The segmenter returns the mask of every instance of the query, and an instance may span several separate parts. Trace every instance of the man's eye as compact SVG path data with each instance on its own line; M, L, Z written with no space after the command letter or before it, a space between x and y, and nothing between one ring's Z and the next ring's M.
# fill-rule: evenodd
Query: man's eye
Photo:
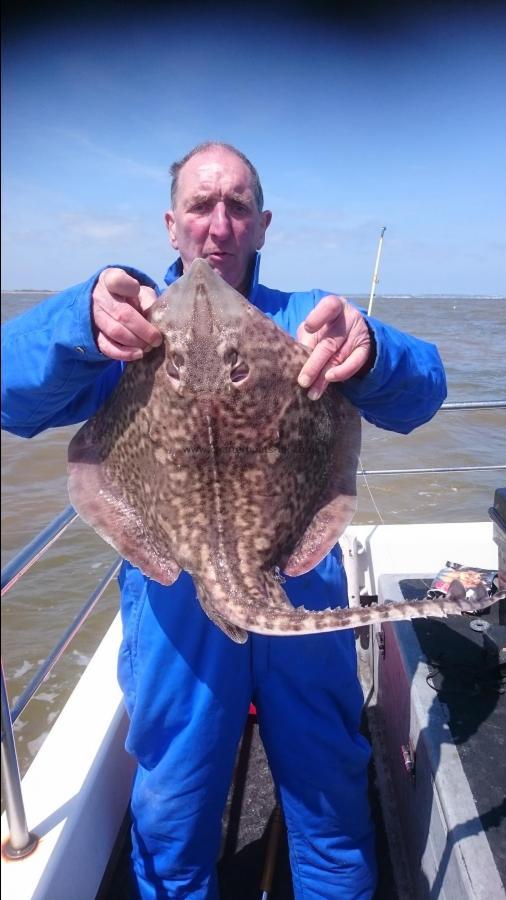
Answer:
M232 211L237 214L243 214L247 212L249 208L245 204L238 201L232 201L229 205Z

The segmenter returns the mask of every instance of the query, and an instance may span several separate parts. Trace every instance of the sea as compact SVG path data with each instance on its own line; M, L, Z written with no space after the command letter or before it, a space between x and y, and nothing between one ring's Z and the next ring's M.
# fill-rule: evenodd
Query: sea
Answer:
M115 552L80 521L71 526L49 551L2 599L2 657L11 707L115 558ZM397 295L375 297L372 315L402 330L437 344L446 367L449 401L506 400L506 297ZM470 522L487 520L495 489L506 484L506 470L453 473L375 474L359 477L357 524L382 523ZM461 411L441 411L432 421L405 437L364 424L361 464L366 471L376 470L460 466L492 466L505 464L506 409ZM2 567L68 504L66 489L66 452L75 427L50 430L29 440L2 432ZM65 654L16 723L15 730L21 773L28 767L118 609L118 592L113 582ZM44 292L2 292L2 322L26 311L49 296ZM367 307L366 297L352 296L352 301ZM441 565L447 560L441 547Z

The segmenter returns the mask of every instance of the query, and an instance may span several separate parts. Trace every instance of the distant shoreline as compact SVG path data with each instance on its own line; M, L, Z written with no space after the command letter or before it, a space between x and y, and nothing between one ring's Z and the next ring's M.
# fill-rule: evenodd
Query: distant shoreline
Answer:
M385 300L418 300L422 299L435 300L455 299L456 300L466 299L473 300L506 300L506 295L484 294L416 293L418 294L401 293L391 294L377 294L374 298L376 302L380 299ZM61 292L61 290L53 289L7 289L1 288L1 294L56 294ZM363 293L356 293L343 291L341 295L354 300L359 300L366 306L367 295Z

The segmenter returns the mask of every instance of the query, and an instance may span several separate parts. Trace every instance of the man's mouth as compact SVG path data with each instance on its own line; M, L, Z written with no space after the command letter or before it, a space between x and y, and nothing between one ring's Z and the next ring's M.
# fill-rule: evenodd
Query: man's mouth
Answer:
M206 254L206 258L211 259L222 260L232 255L227 252L223 251L211 251Z

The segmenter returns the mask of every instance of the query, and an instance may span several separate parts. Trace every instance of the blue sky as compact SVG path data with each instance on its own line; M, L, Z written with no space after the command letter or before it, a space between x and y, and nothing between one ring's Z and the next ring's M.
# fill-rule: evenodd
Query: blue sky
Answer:
M267 207L274 213L262 260L262 281L284 289L318 287L343 293L368 294L381 226L386 226L378 293L506 294L506 109L505 16L492 12L417 16L379 30L314 19L234 13L215 5L213 13L145 11L143 18L85 18L18 27L4 41L2 289L59 289L80 281L108 262L135 265L159 281L175 255L169 246L162 216L169 205L169 164L195 144L210 137L234 143L250 157L261 173Z

